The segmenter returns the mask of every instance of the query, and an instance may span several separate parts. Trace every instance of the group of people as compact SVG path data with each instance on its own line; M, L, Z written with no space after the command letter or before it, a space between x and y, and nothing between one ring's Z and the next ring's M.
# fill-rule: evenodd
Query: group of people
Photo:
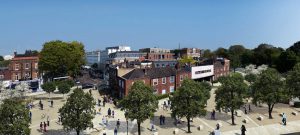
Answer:
M44 132L42 131L47 132L47 128L46 130L47 126L47 125L45 121L43 122L41 122L40 125L40 131L42 132Z
M168 110L168 108L169 108L171 104L170 100L166 101L168 102L164 101L163 106L163 110Z
M165 116L164 115L160 115L159 119L160 121L160 125L164 125L165 123Z

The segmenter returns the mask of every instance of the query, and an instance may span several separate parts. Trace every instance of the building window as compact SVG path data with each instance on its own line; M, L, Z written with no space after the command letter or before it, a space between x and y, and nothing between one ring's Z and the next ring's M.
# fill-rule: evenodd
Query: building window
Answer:
M15 75L15 80L19 80L19 76L17 75Z
M183 81L183 75L180 75L180 81Z
M29 69L29 63L25 63L25 69Z
M196 71L195 74L200 74L204 73L211 72L211 70L202 70L200 71Z
M19 70L19 64L15 64L15 70Z
M166 91L167 90L163 89L161 94L166 94Z
M162 79L162 84L166 84L166 77L165 77L163 78Z
M174 86L170 86L170 91L171 93L174 92Z
M175 77L176 76L170 76L170 83L174 83Z
M38 69L38 63L35 63L35 69Z
M153 80L153 85L158 85L158 79L153 79L152 82Z

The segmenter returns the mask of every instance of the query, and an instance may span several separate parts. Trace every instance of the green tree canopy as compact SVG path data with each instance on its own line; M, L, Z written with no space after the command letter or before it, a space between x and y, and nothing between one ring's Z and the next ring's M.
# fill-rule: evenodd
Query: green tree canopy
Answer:
M232 124L235 125L234 118L234 113L236 109L238 109L244 104L243 99L246 96L247 92L247 84L244 83L244 79L242 75L238 73L234 73L227 76L219 78L219 82L220 81L222 85L215 91L216 97L215 96L216 108L217 110L226 109L230 108L231 114Z
M191 57L186 57L186 56L182 58L179 60L179 62L181 65L188 64L194 64L196 61Z
M242 54L246 51L245 50L244 46L240 45L234 45L230 46L228 51L229 53L229 57L231 66L234 70L234 72L236 68L241 67L242 63L241 65L241 58Z
M229 54L227 49L221 47L216 50L215 50L214 54L215 53L217 57L229 58Z
M210 51L212 50L207 49L203 51L203 55L201 55L205 58L214 58L215 56L216 55L212 52Z
M257 80L253 85L253 100L252 100L255 104L260 103L266 103L268 106L269 118L272 119L272 111L275 104L287 98L286 93L284 90L284 82L280 75L276 70L272 68L268 68L268 69L264 71L259 75Z
M69 91L70 93L71 87L71 86L65 82L62 82L58 84L58 88L59 92L63 94L63 95L68 93Z
M198 116L202 116L206 115L206 113L205 106L210 96L209 92L211 87L207 86L207 84L197 82L191 79L185 79L182 84L182 86L177 89L174 94L172 98L170 99L172 104L171 103L172 116L179 117L179 118L186 117L187 119L188 133L191 133L190 126L190 119Z
M50 97L50 94L52 91L53 93L56 88L55 83L51 82L47 82L45 83L41 86L43 90L47 92L47 94L48 92Z
M250 73L246 75L245 76L245 80L249 82L251 84L255 82L257 78L257 75L253 74L254 73Z
M271 45L267 44L260 44L257 48L253 49L254 53L254 57L253 58L254 64L259 65L265 64L271 67L276 64L277 60L280 55L284 50L281 48L277 48Z
M81 43L75 41L73 42L65 42L57 40L55 41L46 42L43 46L42 50L40 53L39 66L39 70L46 73L46 78L54 79L52 78L57 77L68 75L74 77L78 74L81 66L85 63L84 52L84 45Z
M4 57L2 56L0 56L0 61L4 61Z
M141 134L140 125L145 120L154 116L154 113L158 107L158 102L156 97L157 96L153 94L153 89L150 87L146 85L141 81L138 81L134 83L130 89L128 94L125 98L121 100L120 105L122 110L125 110L125 117L130 119L133 120L137 119L138 129L138 133L139 135Z
M3 135L30 135L30 131L29 124L30 123L29 110L25 108L23 104L19 101L15 99L5 99L1 105L0 108L0 134Z
M296 55L300 56L300 41L299 41L295 43L286 50L293 51Z
M290 97L300 97L300 63L298 63L294 66L293 70L289 71L287 76L286 81L287 85L286 85L290 92L289 91Z
M297 62L300 62L300 60L299 56L297 56L295 52L290 50L288 50L283 52L282 52L278 58L277 62L276 63L276 68L279 72L283 73L288 71L292 69Z
M63 106L63 107L59 109L59 112L62 118L62 124L64 129L69 130L74 130L78 133L76 134L79 135L81 131L86 129L88 128L92 128L93 126L92 120L93 120L95 112L94 106L95 104L93 97L88 93L84 93L82 89L75 89L74 91L67 100L67 101Z

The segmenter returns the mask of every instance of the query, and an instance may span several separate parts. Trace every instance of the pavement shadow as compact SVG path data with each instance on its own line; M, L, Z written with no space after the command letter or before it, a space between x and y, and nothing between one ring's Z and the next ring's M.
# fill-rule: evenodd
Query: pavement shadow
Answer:
M49 129L51 130L47 130L47 132L42 132L42 135L65 135L70 134L62 129L55 130L53 129Z
M282 134L280 135L300 135L300 132L296 132L294 133Z

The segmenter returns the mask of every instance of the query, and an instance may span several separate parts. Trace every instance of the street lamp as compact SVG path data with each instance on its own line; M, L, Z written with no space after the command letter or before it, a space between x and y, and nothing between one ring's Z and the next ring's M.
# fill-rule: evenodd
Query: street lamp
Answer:
M125 111L125 115L127 127L127 135L128 135L128 120L127 113L129 112Z

